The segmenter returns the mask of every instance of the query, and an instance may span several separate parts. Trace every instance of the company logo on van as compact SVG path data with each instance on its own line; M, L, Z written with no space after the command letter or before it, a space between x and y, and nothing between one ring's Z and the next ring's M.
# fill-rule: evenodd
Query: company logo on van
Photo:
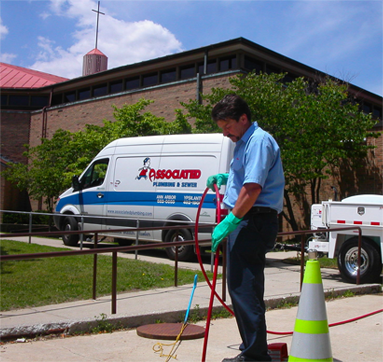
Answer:
M146 157L143 161L143 167L139 168L138 170L138 174L136 177L136 179L140 180L142 178L147 179L147 174L150 169L151 171L151 169L150 165L151 161L149 157Z
M201 171L199 170L194 170L190 169L182 170L177 169L173 170L169 169L168 170L162 169L157 170L151 169L149 172L149 180L152 181L160 179L199 179L201 175Z
M184 179L199 179L201 176L201 170L195 169L159 169L157 170L150 167L151 160L147 156L143 161L143 167L138 169L138 174L135 178L139 180L142 179L147 179L149 176L149 180L152 182L156 180L169 179L173 179L177 180Z

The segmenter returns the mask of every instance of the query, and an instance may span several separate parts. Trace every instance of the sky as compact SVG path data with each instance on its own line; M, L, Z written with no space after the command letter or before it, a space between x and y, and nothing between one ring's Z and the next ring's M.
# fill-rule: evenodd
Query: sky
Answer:
M99 25L97 48L108 57L108 69L156 58L242 37L301 63L346 81L378 95L383 95L383 25L382 16L383 2L379 0L369 1L304 0L300 1L214 0L195 1L179 0L167 1L157 0L101 0L100 6ZM97 1L87 0L53 0L47 1L29 0L0 0L0 61L72 79L81 76L83 56L95 47L96 19Z

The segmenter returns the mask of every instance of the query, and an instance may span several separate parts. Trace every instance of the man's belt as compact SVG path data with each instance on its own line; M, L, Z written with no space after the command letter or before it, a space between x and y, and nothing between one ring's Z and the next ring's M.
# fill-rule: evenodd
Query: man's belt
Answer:
M261 207L255 206L250 209L248 213L255 214L278 214L277 210L267 207Z

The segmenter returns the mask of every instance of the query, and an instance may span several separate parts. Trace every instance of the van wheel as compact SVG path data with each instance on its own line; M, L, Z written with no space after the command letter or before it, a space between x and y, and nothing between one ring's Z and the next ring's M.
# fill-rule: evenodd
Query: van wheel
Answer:
M382 273L382 264L380 258L379 252L375 246L367 238L362 238L361 255L360 278L360 283L364 283L379 282L381 271ZM356 283L358 264L358 237L353 237L341 246L338 256L338 268L344 280L351 283Z
M192 240L192 236L189 230L183 229L177 230L171 230L167 233L165 238L165 242L172 242L181 241ZM183 261L187 261L192 259L194 255L194 250L193 246L179 246L178 249L178 260ZM165 249L168 256L171 260L175 260L176 248L174 247L170 247Z
M65 217L62 229L64 231L70 231L79 230L78 227L78 223L74 217ZM63 234L62 237L63 243L68 246L77 246L79 238L79 234Z

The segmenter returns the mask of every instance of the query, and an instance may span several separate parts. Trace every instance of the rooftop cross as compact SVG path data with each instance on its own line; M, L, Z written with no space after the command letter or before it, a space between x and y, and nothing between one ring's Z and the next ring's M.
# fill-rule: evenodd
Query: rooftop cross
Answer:
M105 15L105 13L99 11L100 7L100 1L98 1L98 6L97 10L92 9L92 11L96 12L97 14L96 32L95 39L95 48L97 49L98 33L99 16L99 14L101 14Z

